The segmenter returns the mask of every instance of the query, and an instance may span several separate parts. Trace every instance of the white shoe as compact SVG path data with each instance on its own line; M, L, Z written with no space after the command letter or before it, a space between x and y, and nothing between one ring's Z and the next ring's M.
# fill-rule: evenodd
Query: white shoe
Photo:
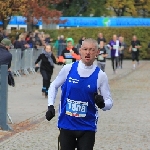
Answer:
M136 66L135 64L134 64L132 69L135 70Z

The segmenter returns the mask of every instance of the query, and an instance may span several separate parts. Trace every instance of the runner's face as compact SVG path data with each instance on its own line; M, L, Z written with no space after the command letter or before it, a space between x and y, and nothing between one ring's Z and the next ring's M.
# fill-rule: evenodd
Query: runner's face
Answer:
M99 33L99 38L103 38L103 34L101 33Z
M113 41L116 41L117 40L117 36L115 35L113 35Z
M123 42L123 37L119 37L119 41L122 42Z
M67 43L67 47L72 47L72 42L71 41Z
M45 51L47 52L51 52L51 46L46 46Z
M135 36L133 36L133 41L136 41L137 39L137 37Z
M81 47L79 53L80 51L81 58L83 63L88 66L92 65L95 59L95 58L98 54L98 49L96 49L95 45L92 43L87 42L83 42L82 46Z

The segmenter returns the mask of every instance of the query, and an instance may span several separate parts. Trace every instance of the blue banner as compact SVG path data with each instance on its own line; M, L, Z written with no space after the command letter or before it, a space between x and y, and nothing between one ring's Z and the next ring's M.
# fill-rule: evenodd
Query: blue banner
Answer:
M108 18L110 17L61 17L61 20L65 20L66 18L67 22L64 24L59 24L60 27L68 27L66 26L74 27L78 27L76 26L81 27L127 27L144 26L150 26L150 18L140 18L124 17L114 17Z
M142 27L140 26L146 27L150 26L150 18L142 18L124 17L61 17L60 20L67 20L67 22L63 24L57 24L61 27L139 27L137 26ZM26 25L26 18L21 16L12 16L10 21L9 24L10 25ZM36 19L34 20L38 22L36 25L42 25L42 21L41 20L37 21ZM2 24L2 22L0 22L1 26Z

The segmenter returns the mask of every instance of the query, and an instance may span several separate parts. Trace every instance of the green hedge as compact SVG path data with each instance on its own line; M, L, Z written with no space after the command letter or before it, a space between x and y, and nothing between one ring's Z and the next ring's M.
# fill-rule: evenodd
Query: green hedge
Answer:
M66 38L71 37L74 39L75 43L78 43L78 40L83 36L91 38L97 39L97 36L99 32L102 32L108 43L112 38L112 35L115 34L124 36L126 44L129 46L133 35L135 34L141 42L142 47L140 51L140 58L143 59L149 59L150 57L150 53L147 47L148 47L148 43L150 42L150 28L146 27L142 27L124 28L108 28L104 27L106 28L72 28L68 29L44 30L40 30L43 31L46 33L50 34L50 35L54 40L57 39L58 35L64 35ZM125 52L125 58L131 58L131 54L128 51L128 47Z

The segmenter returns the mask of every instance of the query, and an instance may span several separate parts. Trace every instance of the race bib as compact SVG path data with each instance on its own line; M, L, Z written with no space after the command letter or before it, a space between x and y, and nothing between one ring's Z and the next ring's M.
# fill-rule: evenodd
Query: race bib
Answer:
M132 48L132 51L137 51L137 48Z
M104 60L104 57L101 55L99 55L98 58L98 60Z
M64 55L66 59L71 58L73 58L71 54L72 53L64 53Z
M71 64L72 63L72 59L65 59L65 63L67 64Z
M113 49L117 49L118 47L118 45L113 45Z
M76 101L68 99L67 98L66 110L66 114L70 116L79 117L85 117L87 112L88 102Z

